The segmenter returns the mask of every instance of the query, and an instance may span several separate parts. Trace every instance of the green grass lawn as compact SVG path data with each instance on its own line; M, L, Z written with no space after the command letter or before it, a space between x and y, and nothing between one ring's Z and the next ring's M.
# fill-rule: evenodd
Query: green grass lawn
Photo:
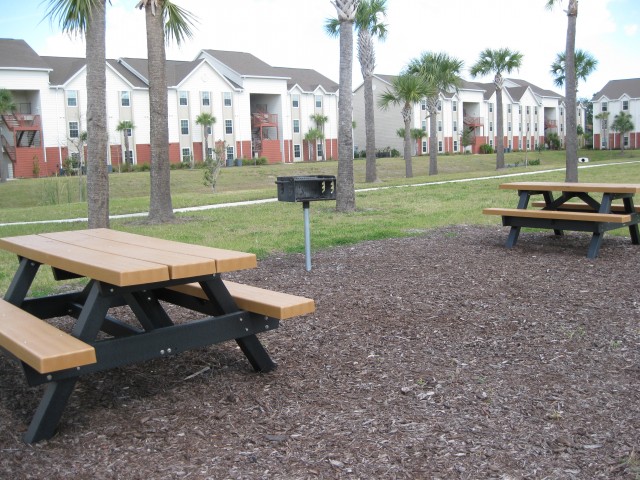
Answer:
M538 173L525 178L538 181L564 181L564 152L528 152L528 160L540 158L541 166L509 168L496 172L494 155L474 155L438 156L438 176L428 176L428 156L413 158L414 179L404 179L404 161L398 158L377 160L380 183L364 184L365 159L354 160L355 188L396 187L361 191L356 194L357 211L347 214L337 213L333 201L312 203L310 208L312 249L357 243L361 241L411 235L435 227L458 224L500 224L500 218L481 214L482 208L493 206L516 206L515 192L498 190L500 182L520 180L524 177L502 178L484 178L498 175ZM261 257L277 252L304 252L304 241L302 208L300 203L273 202L256 205L222 208L179 214L177 223L148 226L139 218L111 220L111 228L193 243L252 252ZM276 196L275 177L284 176L337 173L337 161L302 164L223 168L215 194L202 183L202 170L176 170L171 172L173 208L272 198ZM76 201L81 190L81 179L70 177L10 181L0 186L1 223L86 217L86 203ZM579 181L630 183L640 181L640 162L637 152L609 152L589 151L578 154L591 158L587 168L580 168ZM110 214L144 212L148 209L149 173L110 174ZM13 236L39 232L86 228L85 222L0 226L0 236ZM0 251L0 292L5 292L17 265L15 256ZM48 292L56 287L48 269L39 274L34 286L35 291ZM524 152L507 154L506 163L523 162ZM438 183L479 177L483 180ZM628 231L621 229L611 234L628 235ZM560 171L542 173L553 168ZM59 203L50 203L55 197Z

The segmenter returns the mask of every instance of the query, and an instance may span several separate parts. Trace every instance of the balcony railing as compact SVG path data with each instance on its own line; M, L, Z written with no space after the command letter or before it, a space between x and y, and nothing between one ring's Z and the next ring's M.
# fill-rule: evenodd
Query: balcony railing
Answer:
M41 125L41 119L40 115L15 113L13 114L6 114L2 115L2 118L9 129L13 131L17 129L39 129Z
M545 119L544 124L545 128L557 128L557 121L555 120L549 120Z
M463 121L464 125L476 127L479 126L483 126L484 124L482 117L463 116Z
M278 114L272 114L264 112L253 112L252 115L252 128L259 127L265 125L276 126L278 123Z

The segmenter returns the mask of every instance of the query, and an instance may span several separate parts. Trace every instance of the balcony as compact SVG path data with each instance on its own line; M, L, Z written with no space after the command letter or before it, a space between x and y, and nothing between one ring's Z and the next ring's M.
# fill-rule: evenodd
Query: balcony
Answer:
M481 117L464 116L463 119L463 123L465 126L474 127L480 127L484 125L483 118Z
M278 126L278 114L272 114L265 112L255 112L251 114L252 128L258 128L266 126Z
M4 122L11 131L20 130L39 130L41 126L41 119L40 115L15 113L13 114L3 114L2 118Z
M556 129L557 127L557 121L555 120L545 119L544 124L545 129Z

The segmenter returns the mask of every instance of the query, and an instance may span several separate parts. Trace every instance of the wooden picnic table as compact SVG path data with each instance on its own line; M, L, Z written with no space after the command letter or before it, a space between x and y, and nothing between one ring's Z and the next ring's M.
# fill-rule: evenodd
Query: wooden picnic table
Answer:
M556 235L563 235L564 230L592 232L592 237L587 254L587 258L596 258L602 243L604 232L628 226L633 244L640 244L638 225L640 218L640 209L634 205L633 196L640 192L640 184L584 183L560 182L514 182L499 185L500 189L517 190L519 198L517 208L483 208L483 214L501 215L503 225L511 227L506 246L510 248L515 246L522 227L553 229ZM543 201L532 202L533 209L528 208L530 199L535 195L543 195ZM612 203L616 200L622 200L622 203ZM554 198L554 192L561 194Z
M29 443L48 438L53 435L79 376L148 360L173 355L184 351L234 339L256 371L267 372L276 366L258 339L256 334L277 328L281 319L313 312L315 307L311 299L222 280L221 273L256 267L256 258L253 254L182 243L106 229L92 229L0 238L0 247L19 256L19 266L0 306L0 347L21 362L29 385L47 384L46 391L23 439ZM88 277L88 283L81 291L27 299L27 293L41 265L51 265L55 279L62 280L77 277ZM190 309L195 314L191 321L174 323L164 306L166 302ZM43 320L62 316L73 316L76 322L69 334ZM109 309L127 305L136 317L137 324L113 317Z

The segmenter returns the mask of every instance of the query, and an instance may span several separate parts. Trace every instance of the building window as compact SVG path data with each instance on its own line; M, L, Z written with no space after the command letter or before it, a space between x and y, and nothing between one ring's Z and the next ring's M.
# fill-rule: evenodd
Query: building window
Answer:
M560 111L560 116L563 116L564 114L564 110L561 106Z
M423 154L427 153L427 148L428 144L426 140L423 140L422 143L422 152Z
M188 104L188 92L184 91L180 91L179 94L179 105L182 106L187 106Z
M625 148L629 146L629 138L628 136L624 136L623 139L623 145Z
M489 103L489 112L492 113L493 111L493 103Z
M294 158L296 159L300 159L301 157L301 146L298 144L294 144Z
M423 120L422 123L422 129L425 133L427 130L427 124L426 120Z
M130 105L130 93L127 91L122 91L121 94L121 106L124 107L129 107Z
M512 126L511 122L508 122L508 132L511 132L512 130Z
M508 114L512 113L512 108L511 104L508 104L507 107L507 113L510 113Z
M527 138L526 144L526 148L529 149L530 149L530 139Z
M438 141L438 152L442 153L443 151L443 143L442 141Z
M320 141L317 145L317 157L315 158L323 158L323 143L321 142Z
M601 111L603 112L607 112L608 110L608 103L606 102L602 102L601 107Z
M526 132L529 132L530 130L530 123L527 123L526 126Z
M534 131L537 132L538 130L538 124L536 124L538 123L534 124Z
M564 124L560 124L560 132L563 132L564 130Z
M225 133L231 135L229 134L233 134L233 124L232 120L225 120Z
M208 147L207 150L207 157L208 159L212 159L213 158L214 150L212 147Z
M79 138L79 123L75 121L71 121L73 122L69 122L69 138Z
M300 133L300 122L298 119L294 119L293 122L293 133Z
M629 104L628 100L623 100L622 103L622 110L625 111L629 110Z
M128 128L123 131L123 132L125 136L130 137L132 136L132 129L130 128Z
M604 130L606 130L608 126L607 124L607 120L605 119L603 119L601 123L601 128Z
M223 95L223 105L226 107L231 107L232 105L232 101L231 92L224 92Z
M493 146L493 139L490 139L489 142L489 144L492 148Z
M189 120L183 119L180 121L181 134L184 135L188 135L189 133Z
M420 103L421 103L421 109L422 111L426 111L427 109L427 101L423 99Z
M457 112L457 101L453 101L452 104L452 110L453 112Z
M299 108L299 96L298 94L294 94L293 96L292 94L292 108Z
M459 141L455 140L453 142L453 148L454 152L457 152L458 150L458 142Z
M492 132L493 132L493 123L491 120L489 123L489 131Z
M440 101L438 101L437 106L437 111L442 111L442 102Z
M606 138L603 138L602 143L602 147L605 148L607 147L607 142Z
M191 160L191 155L190 148L182 148L182 162L190 162Z
M522 124L520 124L518 125L519 129L519 132L523 131L522 130Z
M439 120L438 123L438 131L441 132L442 130L442 121Z
M128 150L124 152L124 157L125 163L129 164L133 164L133 152L132 150Z
M321 95L316 95L315 98L315 107L318 108L322 108L322 101L323 99Z
M233 146L227 146L226 149L226 159L229 160L233 160L235 155L234 148Z
M77 107L77 91L73 90L69 90L68 92L67 90L67 106L70 107Z
M210 92L201 92L201 98L203 107L204 106L210 106Z
M536 115L538 114L538 110L537 106L535 107L534 108L534 114Z
M453 132L457 132L457 121L453 121Z

